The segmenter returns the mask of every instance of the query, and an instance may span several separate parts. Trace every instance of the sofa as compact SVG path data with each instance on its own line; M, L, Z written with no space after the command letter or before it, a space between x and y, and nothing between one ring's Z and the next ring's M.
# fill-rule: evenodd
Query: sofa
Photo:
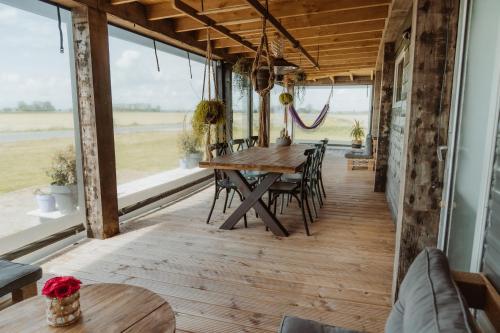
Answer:
M400 287L398 297L387 320L385 329L385 333L425 333L430 332L437 333L446 332L463 333L480 332L469 308L481 309L485 311L492 325L496 330L500 332L500 298L499 294L484 275L451 271L445 253L435 248L425 248L416 258L410 267ZM282 321L279 332L284 333L352 333L357 331L337 327L295 317L285 316Z

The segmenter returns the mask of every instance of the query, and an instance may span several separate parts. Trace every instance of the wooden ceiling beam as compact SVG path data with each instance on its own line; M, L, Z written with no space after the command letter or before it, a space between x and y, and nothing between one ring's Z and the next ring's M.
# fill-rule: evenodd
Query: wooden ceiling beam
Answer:
M183 0L187 5L197 10L199 15L208 15L217 14L244 9L248 9L248 5L244 4L239 0L213 0L204 2L203 12L201 8L201 2L198 0ZM175 8L170 0L150 5L147 8L147 16L149 20L157 20L169 18L173 18L185 16L185 14Z
M304 47L307 46L323 45L328 44L344 42L363 41L378 39L379 41L382 36L382 31L375 31L373 32L363 33L359 33L343 35L326 37L320 37L307 39L303 41L299 40ZM215 48L219 48L234 47L239 45L235 42L227 38L225 39L221 39L215 40L213 44ZM259 38L252 38L246 39L250 42L255 44L259 42Z
M134 2L138 0L112 0L109 2L113 5L121 5Z
M173 4L175 8L184 13L194 20L205 25L206 27L210 27L211 29L216 31L237 42L244 48L251 51L256 51L256 48L252 44L247 41L243 40L240 36L231 32L226 28L221 26L217 26L215 21L207 16L198 14L198 11L179 0L173 0Z
M313 38L342 35L359 33L366 32L364 33L375 32L382 32L385 25L385 19L378 19L364 22L348 23L323 27L304 27L293 30L293 34L296 39L300 40L308 38ZM239 33L244 39L257 38L260 36L260 31L258 32ZM199 41L206 41L206 34L201 31L197 31L196 36ZM269 35L275 30L268 27L267 31ZM224 39L225 37L221 35L219 39Z
M289 41L293 48L299 50L312 65L317 69L319 69L319 66L317 62L302 46L299 41L296 40L281 24L274 16L270 15L266 9L259 1L255 0L245 0L248 4L254 8L263 18L267 19L272 26L285 38Z
M306 27L318 27L349 23L363 22L372 20L383 19L387 17L388 8L387 4L375 7L346 10L337 11L334 16L330 13L313 13L297 17L284 18L279 21L275 18L276 22L289 30L298 29ZM203 29L203 25L191 19L183 17L175 20L176 31L181 32ZM231 31L239 33L260 31L261 27L261 21L242 24L234 24L230 25ZM260 5L260 7L265 9L258 0L244 0L253 2Z
M358 41L350 42L336 43L324 45L319 45L320 59L324 51L330 51L337 50L350 49L370 47L378 47L380 43L380 40L371 40L369 41ZM305 49L316 55L318 48L317 46L309 46ZM286 55L294 50L290 48L285 48L285 55ZM231 54L235 53L233 48L228 48L228 53Z

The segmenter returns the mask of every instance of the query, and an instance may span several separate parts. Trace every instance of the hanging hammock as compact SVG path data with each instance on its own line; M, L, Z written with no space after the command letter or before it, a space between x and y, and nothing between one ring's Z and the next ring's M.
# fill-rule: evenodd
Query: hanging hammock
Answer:
M327 115L330 108L330 102L333 92L333 84L330 92L327 102L316 119L313 123L312 125L308 126L302 120L292 104L288 104L288 111L293 120L297 125L303 129L308 130L312 130L317 128L323 123L326 118Z

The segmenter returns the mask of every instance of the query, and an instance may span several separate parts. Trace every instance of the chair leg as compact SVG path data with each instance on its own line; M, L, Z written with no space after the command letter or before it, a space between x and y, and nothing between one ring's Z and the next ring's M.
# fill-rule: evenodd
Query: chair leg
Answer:
M321 172L320 174L320 178L319 176L320 183L324 198L326 198L326 194L323 181Z
M12 302L15 303L22 301L26 299L37 295L37 286L36 281L32 283L27 285L19 289L16 289L12 291Z
M308 201L308 197L306 193L302 194L304 195L304 200L307 207L308 214L310 219L311 223L315 223L314 222L311 212L310 206Z
M207 223L208 225L211 218L215 205L216 201L218 198L220 191L221 190L217 187L216 187L212 204L208 217L206 221L206 225Z
M234 198L234 193L237 192L240 198L240 201L243 202L244 200L243 196L239 190L234 190L233 195ZM248 215L244 214L244 227L247 228L248 226L247 220L247 216Z
M316 181L315 184L316 188L317 196L319 200L319 203L321 209L323 206L323 201L320 188L319 181Z
M231 199L229 201L228 208L230 208L235 194L235 193L234 189L233 192L231 196Z
M226 193L224 205L223 212L224 213L226 212L228 201L229 194L231 190L227 188L226 189Z
M311 194L311 199L313 207L314 212L317 219L319 217L318 214L314 198L314 192L310 187L309 191Z
M280 210L280 214L283 214L283 210L284 204L285 194L282 194L281 197L281 203Z
M278 199L280 195L278 194L279 195L275 195L273 198L274 205L273 210L273 214L276 215L277 203L278 200L276 199Z
M301 208L303 219L304 225L306 232L307 236L310 236L307 220L305 212L304 197L301 193L301 202L302 200ZM307 202L306 203L307 205Z

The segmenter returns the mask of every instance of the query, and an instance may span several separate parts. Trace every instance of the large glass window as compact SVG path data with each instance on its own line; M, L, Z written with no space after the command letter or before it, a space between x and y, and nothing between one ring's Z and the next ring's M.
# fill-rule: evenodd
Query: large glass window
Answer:
M74 102L74 79L71 35L71 17L68 11L61 9L64 54L60 52L60 43L56 7L39 1L0 1L0 32L2 48L0 55L0 140L0 209L2 213L0 219L0 254L4 253L68 228L83 223L84 217L79 147L77 114Z
M249 95L250 83L248 78L243 78L237 74L233 73L232 76L232 100L233 122L232 132L235 139L245 138L249 137L248 119L249 105Z
M287 90L282 86L275 84L273 88L270 93L270 142L274 143L278 137L280 137L281 130L285 129L285 120L284 116L286 111L284 106L280 103L279 99L279 95ZM291 135L291 131L290 120L288 126L289 135Z
M183 131L191 131L191 119L194 109L202 97L204 70L204 58L191 54L188 59L186 52L156 41L159 72L156 61L153 40L115 27L109 26L110 58L117 171L117 179L119 187L119 196L130 190L131 186L119 186L130 184L140 188L144 185L165 182L181 176L186 173L164 173L184 166L182 160L186 156L177 144ZM150 178L141 183L142 178L159 175L157 180ZM212 82L211 91L214 96L214 86ZM199 170L195 167L188 172ZM205 96L208 89L206 85Z
M369 127L369 120L371 97L371 86L363 85L359 86L334 86L333 95L330 102L330 110L324 123L318 128L314 130L305 130L297 126L294 127L294 139L297 141L316 141L327 137L331 143L348 144L351 142L350 132L355 120L358 120L367 134ZM294 103L295 108L306 125L312 124L319 114L327 102L331 87L327 86L316 87L308 86L302 99L296 97Z
M256 93L252 88L252 134L253 136L257 136L259 132L259 119L260 101L260 97L258 93Z

